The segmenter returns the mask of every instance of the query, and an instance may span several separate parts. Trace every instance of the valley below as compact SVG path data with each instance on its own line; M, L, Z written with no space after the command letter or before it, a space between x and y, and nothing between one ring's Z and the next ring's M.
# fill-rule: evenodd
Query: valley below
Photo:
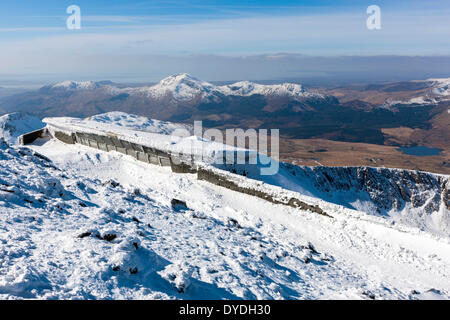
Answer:
M439 155L431 156L418 156L408 155L398 150L397 146L389 146L361 143L342 142L322 139L281 139L280 144L280 160L298 165L313 166L321 165L326 166L365 166L395 168L400 168L446 174L450 174L450 154L449 149L443 149Z

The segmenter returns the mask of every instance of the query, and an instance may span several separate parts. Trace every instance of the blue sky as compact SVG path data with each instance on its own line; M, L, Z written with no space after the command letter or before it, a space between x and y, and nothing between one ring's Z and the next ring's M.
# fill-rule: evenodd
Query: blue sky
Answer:
M260 0L199 0L193 1L167 0L153 0L149 1L139 0L44 0L40 1L32 0L20 0L16 1L1 1L0 6L0 27L5 29L10 28L31 28L23 31L30 36L33 28L42 33L41 28L62 28L66 15L65 11L68 6L74 4L79 6L86 19L84 25L85 29L104 27L104 28L121 26L125 27L162 24L169 23L191 23L200 21L252 17L298 16L311 15L333 15L337 18L346 14L353 13L365 14L365 8L372 4L378 5L387 11L394 13L400 17L418 13L432 17L434 11L449 10L450 5L444 0L394 0L390 1L338 0L280 0L276 1Z
M450 56L450 2L442 0L398 0L392 1L336 0L332 1L318 0L284 0L280 1L254 0L185 1L103 0L59 0L23 1L0 1L0 78L27 76L54 78L68 77L77 78L95 77L99 78L112 77L153 81L158 77L173 70L174 58L179 72L202 70L202 66L193 62L193 57L204 56L206 61L212 61L219 56L219 61L264 55L269 56L280 53L330 57L395 55L412 56ZM367 30L366 25L366 8L373 4L381 6L382 30ZM66 8L74 4L81 8L82 18L82 30L68 30L65 26L67 17ZM208 64L208 68L200 72L205 78L221 78L214 71L214 65ZM283 77L282 71L273 69L274 77ZM236 77L246 76L236 72ZM249 76L259 77L255 72ZM165 72L164 63L168 66Z

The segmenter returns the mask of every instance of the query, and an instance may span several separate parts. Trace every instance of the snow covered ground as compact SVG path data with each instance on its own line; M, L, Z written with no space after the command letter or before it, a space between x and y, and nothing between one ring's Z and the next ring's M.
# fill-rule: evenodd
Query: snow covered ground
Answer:
M388 101L382 106L389 109L397 104L412 105L437 104L438 102L448 100L450 95L450 78L433 78L435 79L419 80L415 80L411 82L424 82L429 84L429 88L428 92L425 96L421 96L413 97L407 100Z
M100 135L113 135L121 139L161 150L175 155L180 154L190 161L190 155L194 155L197 163L211 165L226 171L246 176L247 187L254 188L256 181L262 182L264 187L275 186L299 193L291 196L298 199L303 198L306 203L315 204L320 199L386 219L391 222L421 228L422 230L445 236L450 236L450 196L448 190L450 186L450 176L441 175L411 170L364 167L313 167L297 166L279 162L260 154L258 164L222 164L223 150L234 153L240 150L242 160L249 151L212 141L205 137L192 136L192 129L183 125L155 120L119 112L111 112L84 119L64 117L46 118L43 121L49 124L49 131L56 130L65 132L70 135L74 132L82 132ZM256 150L250 153L256 158Z
M88 120L97 123L102 123L108 126L112 124L124 128L140 131L160 134L169 135L175 132L180 129L185 130L192 132L192 127L188 125L158 120L117 111L115 112L110 112L93 116L88 118Z
M79 145L67 145L52 139L40 139L28 148L11 147L2 142L0 147L0 299L30 298L47 299L425 299L450 299L450 239L400 224L393 225L385 219L319 200L322 208L334 218L272 203L197 180L194 174L173 174L169 168L150 165L116 152L106 152ZM185 201L188 208L172 207L171 202L173 198Z
M449 96L450 94L450 78L439 78L437 79L428 79L428 81L433 83L433 91L431 91L435 94L443 96Z
M41 120L36 117L21 113L17 112L0 116L0 138L4 138L8 143L13 144L17 144L17 138L21 135L25 133L37 130L46 126Z

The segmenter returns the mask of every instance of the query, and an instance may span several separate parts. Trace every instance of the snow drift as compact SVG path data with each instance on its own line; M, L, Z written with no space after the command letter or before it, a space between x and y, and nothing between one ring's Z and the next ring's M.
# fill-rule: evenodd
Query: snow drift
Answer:
M2 138L6 141L11 144L17 144L17 139L20 135L43 128L45 125L39 118L26 114L17 112L15 113L7 114L0 117L0 138Z

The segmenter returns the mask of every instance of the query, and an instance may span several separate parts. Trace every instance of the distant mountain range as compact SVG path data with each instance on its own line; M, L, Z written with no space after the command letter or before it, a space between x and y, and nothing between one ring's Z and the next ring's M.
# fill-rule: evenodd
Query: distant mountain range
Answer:
M295 100L316 99L324 99L325 95L308 92L300 84L287 83L272 85L264 85L255 83L248 81L242 81L229 85L217 86L207 82L198 79L184 73L168 77L162 80L158 84L151 86L145 86L134 88L122 88L118 85L108 81L95 82L91 81L66 81L43 87L42 91L63 90L70 90L75 91L100 89L112 95L123 94L147 96L147 98L156 100L169 97L178 102L187 102L199 98L203 102L208 102L220 99L224 96L250 96L254 95L273 96L281 96L290 97Z
M287 109L293 112L298 112L304 110L313 110L316 104L329 103L338 103L334 97L316 93L309 92L300 85L288 83L273 85L263 85L247 81L238 82L231 85L217 86L185 74L178 74L164 79L152 86L132 87L126 87L107 81L98 82L88 81L79 82L73 81L67 81L43 87L38 91L26 96L16 97L5 105L29 109L39 106L40 110L44 109L45 114L87 116L103 111L121 110L154 117L158 119L184 121L193 118L207 118L213 114L222 114L227 118L238 113L252 114L261 111L269 113Z
M431 119L446 108L442 105L450 96L449 79L432 79L425 81L416 81L345 88L307 90L301 84L287 83L266 85L245 81L227 85L215 85L198 79L187 74L179 74L165 78L153 86L130 87L108 81L95 82L91 81L66 81L43 87L39 90L22 93L3 99L0 103L0 112L6 113L22 111L41 117L50 116L67 116L84 117L111 111L121 111L162 120L192 124L193 120L202 120L205 127L279 128L283 136L293 138L321 138L342 141L383 144L385 140L382 128L408 127L426 130L431 128Z

